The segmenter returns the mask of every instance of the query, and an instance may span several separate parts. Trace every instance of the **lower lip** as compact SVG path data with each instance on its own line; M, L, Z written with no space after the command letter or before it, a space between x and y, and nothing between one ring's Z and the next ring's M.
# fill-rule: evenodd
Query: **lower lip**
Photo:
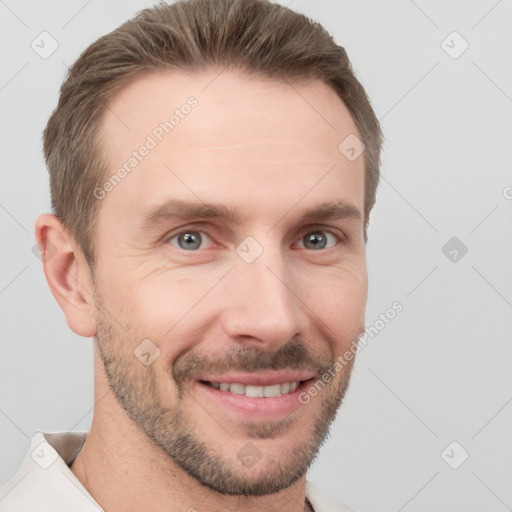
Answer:
M236 394L229 391L222 391L202 382L196 381L195 384L211 401L235 412L253 418L279 418L289 414L296 410L302 405L298 398L300 393L307 389L308 386L313 379L311 379L302 383L292 392L275 397L251 397L241 394Z

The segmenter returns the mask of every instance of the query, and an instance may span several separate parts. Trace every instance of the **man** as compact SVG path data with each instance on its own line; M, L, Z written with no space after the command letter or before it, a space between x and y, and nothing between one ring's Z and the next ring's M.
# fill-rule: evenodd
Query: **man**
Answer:
M95 411L89 433L35 433L30 451L16 476L2 487L0 507L3 511L169 511L272 510L284 512L347 510L305 479L306 473L324 440L348 387L353 361L350 350L364 328L367 282L365 254L366 230L378 183L381 134L378 121L343 49L317 24L281 6L258 0L193 0L149 8L90 46L71 68L61 90L59 102L44 131L44 151L49 172L54 213L41 215L35 225L48 283L73 332L94 339L95 375Z

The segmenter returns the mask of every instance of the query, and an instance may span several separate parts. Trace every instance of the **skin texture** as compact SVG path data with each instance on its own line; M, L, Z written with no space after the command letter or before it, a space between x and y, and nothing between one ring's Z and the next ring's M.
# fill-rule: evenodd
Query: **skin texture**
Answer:
M94 337L95 377L95 411L88 439L71 470L106 511L243 510L303 511L307 470L326 436L348 386L352 363L347 364L314 398L281 418L247 417L211 401L196 380L202 373L256 372L264 370L309 369L319 377L364 329L367 279L363 233L364 157L349 162L337 149L343 138L358 132L346 108L334 92L320 81L292 85L231 70L211 70L189 74L179 71L142 76L124 88L111 101L99 133L108 158L109 178L173 111L193 96L198 104L102 199L96 230L96 266L92 274L76 242L53 215L43 214L36 223L36 235L43 253L49 246L56 253L44 263L46 277L71 329L84 337ZM211 218L144 220L144 213L170 199L227 206L239 214L239 221ZM361 211L360 216L310 221L301 217L306 208L342 200ZM235 249L250 235L264 252L250 264ZM145 338L160 351L153 363L145 365L133 353ZM201 245L189 251L180 234L192 232ZM246 466L239 455L247 450L257 454L257 462ZM328 243L324 249L307 242L312 232Z

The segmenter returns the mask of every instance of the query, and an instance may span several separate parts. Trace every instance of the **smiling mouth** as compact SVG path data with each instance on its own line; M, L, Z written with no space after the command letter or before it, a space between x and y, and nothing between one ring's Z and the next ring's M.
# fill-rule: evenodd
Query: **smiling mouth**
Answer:
M237 395L244 395L251 398L271 398L292 393L306 382L308 382L313 379L307 379L309 380L290 381L264 386L252 385L248 385L241 383L232 383L205 381L199 381L200 383L224 392Z
M222 410L251 421L270 420L279 420L297 411L303 405L299 398L314 382L315 378L312 372L304 372L304 375L293 375L293 371L288 375L283 375L278 378L276 376L252 375L243 374L226 376L205 376L195 381L199 392L204 394L212 411ZM249 383L239 382L246 379Z

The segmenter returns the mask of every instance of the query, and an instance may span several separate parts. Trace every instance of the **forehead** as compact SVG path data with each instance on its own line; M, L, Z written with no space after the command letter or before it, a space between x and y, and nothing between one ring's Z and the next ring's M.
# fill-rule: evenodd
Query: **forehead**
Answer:
M113 137L120 133L127 142L141 130L149 134L157 124L170 119L175 110L183 106L189 98L195 98L200 108L194 109L194 115L187 124L193 125L197 143L222 142L226 137L228 143L233 144L247 138L247 134L260 135L263 128L267 135L279 138L286 134L302 138L304 128L308 128L307 136L312 146L324 141L329 144L333 141L324 138L327 132L337 133L335 138L358 132L347 109L334 90L320 80L312 80L300 83L289 80L280 80L232 69L197 72L176 71L154 73L137 78L121 89L109 103L100 131ZM185 130L174 130L173 136L177 141ZM287 125L287 134L280 131L283 124ZM241 125L245 129L241 132L237 129Z
M309 199L348 198L362 208L364 184L364 166L363 157L350 162L338 149L339 144L349 136L358 133L348 110L333 90L319 80L302 83L278 81L230 69L189 73L174 71L140 77L121 90L109 104L100 128L100 140L107 156L108 172L105 181L117 173L123 176L110 188L102 207L124 201L134 209L172 197L185 200L206 198L231 204L265 204L279 196L283 206L297 199L313 186Z

